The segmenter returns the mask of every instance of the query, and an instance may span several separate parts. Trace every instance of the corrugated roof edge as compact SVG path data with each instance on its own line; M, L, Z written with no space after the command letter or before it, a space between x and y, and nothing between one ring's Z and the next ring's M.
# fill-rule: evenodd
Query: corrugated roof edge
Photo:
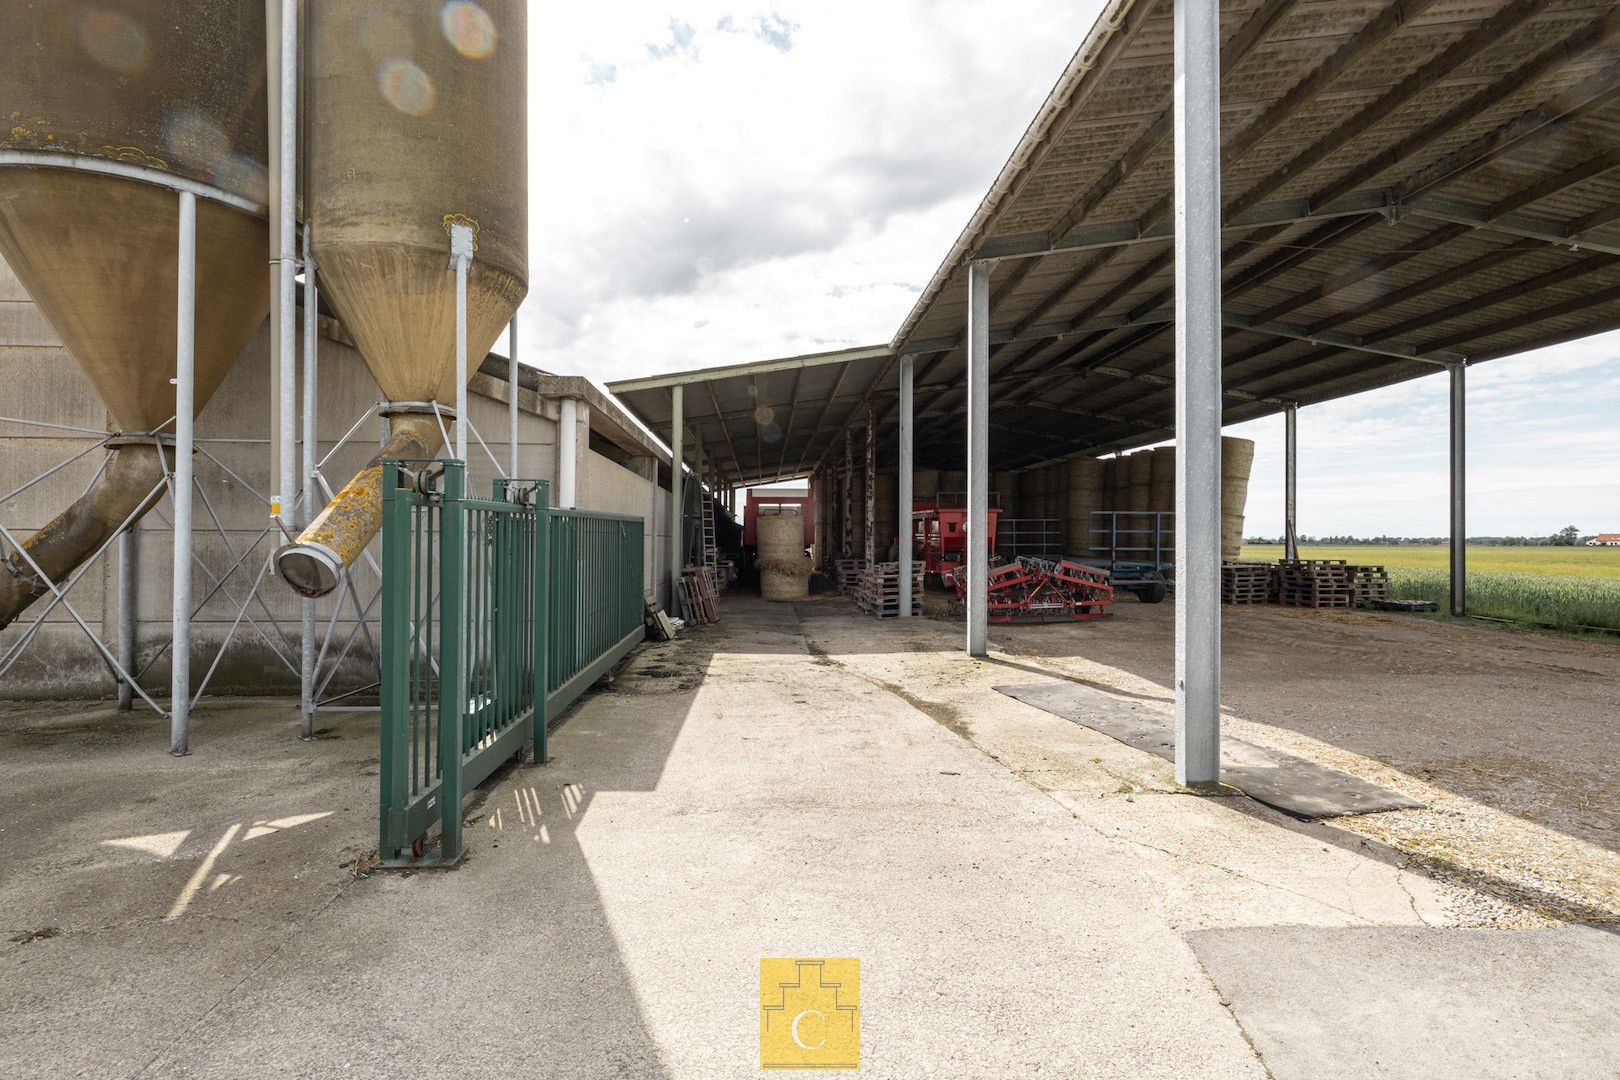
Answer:
M993 221L1004 198L1041 148L1057 115L1069 107L1087 75L1096 68L1105 49L1119 40L1118 33L1133 13L1144 16L1154 0L1110 0L1021 138L972 217L902 323L891 343L891 348L898 353L935 297L942 291L953 271L981 241L981 235Z

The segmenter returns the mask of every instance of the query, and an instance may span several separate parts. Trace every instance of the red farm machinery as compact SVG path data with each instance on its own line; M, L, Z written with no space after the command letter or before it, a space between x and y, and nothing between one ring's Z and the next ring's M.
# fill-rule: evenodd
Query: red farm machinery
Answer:
M1009 562L992 565L988 570L988 621L996 623L1073 621L1102 618L1109 613L1114 592L1106 570L1070 559L1048 560L1025 556ZM967 567L959 563L945 574L946 583L955 590L956 598L953 609L958 612L965 611L967 596Z

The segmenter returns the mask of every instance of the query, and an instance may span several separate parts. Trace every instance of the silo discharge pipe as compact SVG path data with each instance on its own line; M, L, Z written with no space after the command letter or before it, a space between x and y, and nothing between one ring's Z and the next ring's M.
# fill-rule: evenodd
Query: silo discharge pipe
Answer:
M384 459L430 459L444 442L439 416L431 411L400 411L389 414L390 437L362 470L353 477L294 542L281 548L276 555L277 569L285 581L301 595L315 599L336 590L345 570L358 558L381 528L383 506L382 469Z
M14 552L0 564L0 630L10 625L34 602L51 591L51 583L61 586L75 569L102 549L122 528L132 527L158 500L167 470L150 436L129 436L109 443L108 463L86 493L22 544L24 552Z

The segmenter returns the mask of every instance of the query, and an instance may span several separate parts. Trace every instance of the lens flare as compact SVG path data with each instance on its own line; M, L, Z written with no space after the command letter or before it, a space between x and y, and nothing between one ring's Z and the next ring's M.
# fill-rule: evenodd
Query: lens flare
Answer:
M412 116L424 116L433 110L436 100L436 92L430 77L412 61L401 59L393 59L382 64L379 70L379 88L385 99L397 110Z
M145 28L124 13L94 6L83 13L78 20L78 37L80 45L91 58L110 70L127 75L145 70L151 59L151 42Z
M179 162L201 173L211 174L223 159L231 153L230 140L214 120L195 110L183 109L170 114L165 123L164 142L172 157Z
M441 26L446 41L462 55L471 59L485 60L494 53L497 43L497 33L491 17L480 5L470 0L449 0L443 7L441 13Z

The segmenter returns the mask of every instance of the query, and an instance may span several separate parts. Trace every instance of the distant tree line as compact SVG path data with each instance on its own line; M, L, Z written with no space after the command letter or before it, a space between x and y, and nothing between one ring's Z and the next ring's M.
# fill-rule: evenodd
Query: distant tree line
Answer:
M1471 545L1492 546L1536 547L1541 546L1568 547L1582 545L1597 534L1583 534L1576 526L1570 525L1549 536L1469 536L1466 542ZM1450 540L1447 536L1415 537L1381 535L1372 537L1360 537L1348 535L1316 536L1301 534L1297 540L1301 545L1337 546L1431 546L1447 544ZM1246 543L1284 545L1285 538L1249 537Z

